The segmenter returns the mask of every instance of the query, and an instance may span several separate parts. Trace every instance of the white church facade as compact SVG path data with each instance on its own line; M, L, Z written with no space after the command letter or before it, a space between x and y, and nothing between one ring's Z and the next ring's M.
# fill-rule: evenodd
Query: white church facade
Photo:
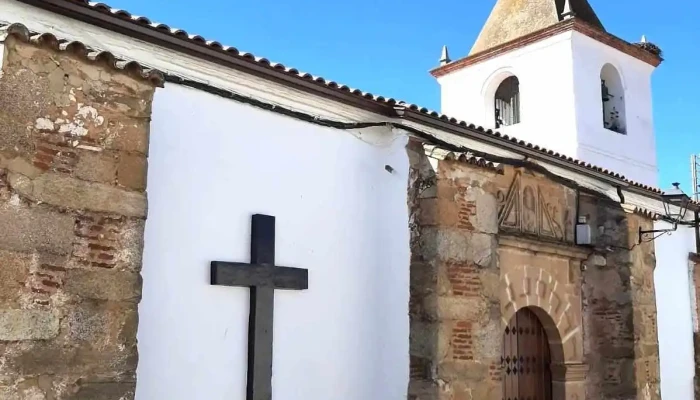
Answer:
M651 43L629 43L608 33L586 0L498 1L469 56L452 61L446 50L432 73L441 87L442 113L356 90L101 4L78 0L0 0L0 87L6 97L0 106L0 203L0 245L0 399L191 400L358 400L437 400L539 398L547 400L644 399L690 400L695 397L695 334L698 330L694 277L698 238L692 220L697 206L659 191L650 79L662 60Z

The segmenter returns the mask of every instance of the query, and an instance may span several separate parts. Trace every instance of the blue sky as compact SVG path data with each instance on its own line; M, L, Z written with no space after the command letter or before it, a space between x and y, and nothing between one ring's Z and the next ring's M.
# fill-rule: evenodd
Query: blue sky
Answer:
M110 5L174 26L302 70L377 94L398 98L439 111L439 86L427 72L436 65L442 45L447 44L454 59L467 54L496 0L443 0L435 3L415 0L363 0L341 1L313 0L199 0L195 2L183 0L109 0ZM654 74L654 115L662 188L668 188L671 182L679 181L686 192L690 192L690 154L700 152L700 125L692 115L700 115L700 23L700 2L684 0L666 2L657 0L589 0L608 31L628 41L636 41L644 34L663 49L666 60Z

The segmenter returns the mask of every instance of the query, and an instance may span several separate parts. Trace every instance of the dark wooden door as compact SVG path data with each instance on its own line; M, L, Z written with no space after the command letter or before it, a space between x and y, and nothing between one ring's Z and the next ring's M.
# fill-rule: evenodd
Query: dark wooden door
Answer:
M502 363L504 378L503 384L504 400L552 400L552 389L550 363L551 363L549 346L546 333L537 316L528 309L521 309L511 320L504 333L504 341Z

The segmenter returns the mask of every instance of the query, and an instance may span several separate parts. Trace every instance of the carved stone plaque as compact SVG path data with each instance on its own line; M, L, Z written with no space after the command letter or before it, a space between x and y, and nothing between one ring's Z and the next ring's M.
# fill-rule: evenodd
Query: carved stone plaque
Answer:
M504 181L509 183L497 192L499 204L499 225L501 230L524 234L565 242L573 242L573 234L576 204L575 199L576 194L573 190L563 185L520 169L512 169L503 176Z

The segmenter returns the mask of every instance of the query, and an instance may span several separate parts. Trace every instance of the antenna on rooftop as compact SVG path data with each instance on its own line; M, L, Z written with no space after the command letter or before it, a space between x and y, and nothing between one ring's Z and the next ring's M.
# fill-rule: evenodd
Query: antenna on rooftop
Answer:
M692 186L692 196L694 201L700 201L700 155L694 153L691 157L691 164Z

